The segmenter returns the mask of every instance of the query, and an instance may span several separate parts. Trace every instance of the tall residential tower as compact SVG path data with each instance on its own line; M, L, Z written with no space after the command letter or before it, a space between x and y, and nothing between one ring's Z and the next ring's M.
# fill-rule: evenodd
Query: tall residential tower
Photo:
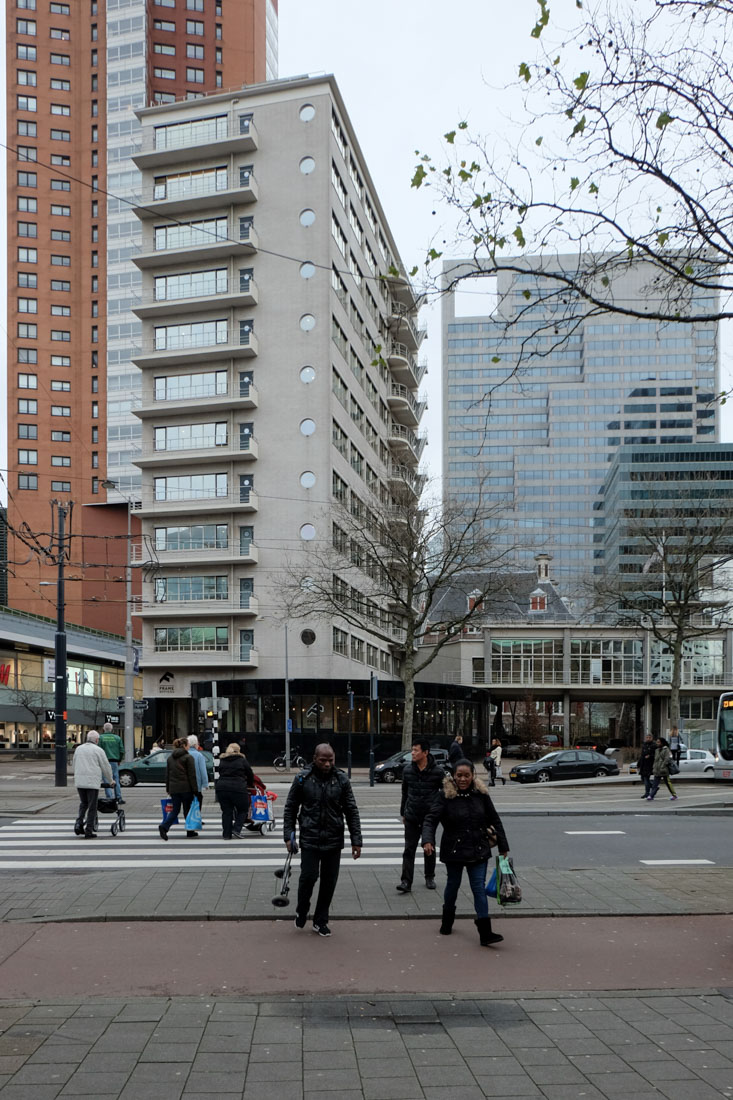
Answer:
M170 102L273 77L277 70L277 0L7 0L8 264L8 443L9 601L12 606L48 615L53 602L38 585L42 579L53 579L53 571L14 533L24 525L48 543L50 500L74 501L73 533L90 536L74 547L72 562L87 567L68 570L67 615L70 620L121 632L126 610L117 585L109 585L125 558L126 519L119 495L110 495L110 508L91 507L105 502L104 480L111 477L127 497L137 494L140 479L130 462L139 450L139 428L130 411L139 400L140 374L131 361L131 350L139 344L139 323L130 311L140 296L139 274L130 261L140 248L139 223L130 209L140 198L140 176L131 158L139 150L140 128L134 110L156 102Z

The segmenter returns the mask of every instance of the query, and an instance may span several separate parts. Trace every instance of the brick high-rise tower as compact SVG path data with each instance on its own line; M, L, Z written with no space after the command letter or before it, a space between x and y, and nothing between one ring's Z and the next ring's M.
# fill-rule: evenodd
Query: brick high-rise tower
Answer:
M140 225L130 208L140 195L140 176L131 159L139 147L138 108L266 80L277 76L277 0L7 0L8 248L8 511L9 605L52 616L56 598L38 582L54 580L55 570L15 534L24 528L48 543L52 499L74 502L72 534L85 536L72 542L66 593L68 621L122 633L125 619L124 573L127 507L120 495L136 500L140 473L130 465L139 452L140 423L130 412L139 399L139 370L132 364L141 326L131 311L139 297L139 273L130 260L138 248ZM105 493L103 481L113 479L121 491Z

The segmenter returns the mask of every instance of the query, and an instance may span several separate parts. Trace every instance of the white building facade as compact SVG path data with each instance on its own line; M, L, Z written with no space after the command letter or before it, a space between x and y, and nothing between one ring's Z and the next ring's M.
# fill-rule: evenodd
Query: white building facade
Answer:
M351 499L389 505L391 479L414 480L422 449L417 301L402 271L399 257L333 77L288 79L141 111L142 148L135 160L143 175L143 201L136 211L143 229L140 255L142 348L134 363L142 370L141 508L145 570L142 605L145 694L157 700L158 731L170 737L187 731L197 719L196 695L211 695L210 681L230 700L227 728L243 732L283 730L285 659L292 688L292 729L327 735L345 727L347 682L368 682L371 673L396 686L400 650L386 638L323 618L288 619L287 585L309 554L332 542L333 509Z

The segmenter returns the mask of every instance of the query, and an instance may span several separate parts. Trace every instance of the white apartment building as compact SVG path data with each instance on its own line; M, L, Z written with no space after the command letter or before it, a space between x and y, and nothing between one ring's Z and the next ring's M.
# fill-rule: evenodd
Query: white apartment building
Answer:
M134 362L142 370L141 513L144 534L139 559L147 563L142 595L144 694L156 702L156 732L170 737L196 728L196 695L209 696L211 680L230 702L226 728L240 731L283 730L286 645L293 731L336 732L346 728L345 685L368 685L370 671L397 688L399 644L324 618L287 620L286 583L306 554L331 543L334 506L355 498L389 503L393 478L414 482L422 449L419 348L418 304L404 270L333 76L267 82L228 93L141 110L142 146L135 160L143 175L143 198L135 212L142 225L142 249L135 261L142 275L141 301L135 311L142 324L142 348Z

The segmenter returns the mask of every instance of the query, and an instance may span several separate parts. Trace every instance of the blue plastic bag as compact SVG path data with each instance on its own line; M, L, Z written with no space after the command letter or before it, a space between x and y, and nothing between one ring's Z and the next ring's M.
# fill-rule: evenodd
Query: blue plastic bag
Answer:
M198 831L202 826L202 820L201 809L197 798L194 797L186 817L185 822L187 831Z
M497 898L497 871L495 865L491 876L486 886L485 891L488 896L495 899Z

